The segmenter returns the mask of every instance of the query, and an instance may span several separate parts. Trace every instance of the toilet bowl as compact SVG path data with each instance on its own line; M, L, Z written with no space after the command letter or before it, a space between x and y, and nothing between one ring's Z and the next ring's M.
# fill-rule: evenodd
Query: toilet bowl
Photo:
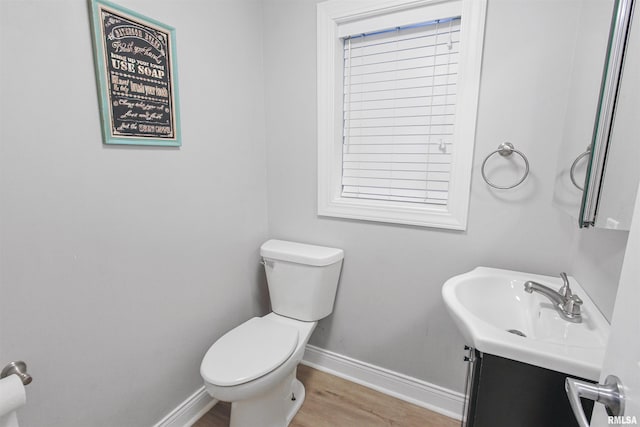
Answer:
M214 344L205 355L201 367L201 372L208 393L219 400L232 402L232 418L231 427L258 426L287 426L305 399L304 388L295 376L297 366L302 359L306 345L317 323L294 320L271 313L261 318L253 318L229 332ZM281 353L273 352L265 357L264 350L268 341L272 341L270 347L278 348L275 344L285 344L280 347ZM287 340L295 344L290 349Z
M202 361L201 372L207 392L217 400L232 402L230 427L286 427L302 405L305 395L304 386L296 377L297 366L302 359L306 345L319 320L332 313L344 252L338 249L270 239L261 246L261 254L265 268L273 312L263 317L254 317L225 334L210 347Z

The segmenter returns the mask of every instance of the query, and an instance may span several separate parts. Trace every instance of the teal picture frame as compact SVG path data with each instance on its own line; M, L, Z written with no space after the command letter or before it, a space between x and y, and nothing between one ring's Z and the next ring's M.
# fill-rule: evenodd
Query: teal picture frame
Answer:
M114 144L181 147L181 136L175 28L108 1L104 0L90 0L94 52L103 140L104 144Z

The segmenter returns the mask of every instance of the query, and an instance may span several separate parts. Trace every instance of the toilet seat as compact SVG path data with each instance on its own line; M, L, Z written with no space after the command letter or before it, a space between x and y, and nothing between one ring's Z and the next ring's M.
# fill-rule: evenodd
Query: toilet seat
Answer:
M272 371L285 362L294 351L298 343L298 330L292 326L266 318L254 317L224 335L210 347L203 360L201 367L201 374L206 381L221 386L232 386L246 383L262 376Z

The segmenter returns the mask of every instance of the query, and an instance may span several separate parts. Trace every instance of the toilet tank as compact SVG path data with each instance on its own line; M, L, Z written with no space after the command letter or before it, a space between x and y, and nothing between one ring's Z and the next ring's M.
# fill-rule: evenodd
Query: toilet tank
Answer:
M329 315L333 310L338 281L341 269L344 252L340 249L279 240L270 240L261 245L260 254L264 261L272 309L276 314L304 321L316 321Z

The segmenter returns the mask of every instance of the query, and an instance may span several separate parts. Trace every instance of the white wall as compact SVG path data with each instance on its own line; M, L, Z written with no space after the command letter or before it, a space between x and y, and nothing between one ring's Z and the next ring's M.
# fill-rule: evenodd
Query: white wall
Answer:
M577 2L489 0L468 230L457 232L318 217L316 213L316 50L316 0L265 0L265 48L267 156L269 181L269 230L273 237L337 246L345 249L345 261L333 316L320 322L311 344L458 391L462 391L465 369L462 359L463 341L446 312L439 292L445 279L480 265L555 275L562 271L569 271L575 231L572 219L552 206L556 156L561 139L569 86L570 52L575 40ZM479 168L485 156L507 139L528 156L531 163L531 174L525 184L512 191L493 191L482 181Z
M35 380L27 389L28 405L18 413L24 427L120 427L152 425L203 384L198 370L204 353L214 340L242 321L267 309L265 288L258 262L258 247L267 235L266 183L262 54L262 7L260 1L210 0L173 1L121 0L117 3L176 27L183 142L182 149L103 146L101 137L87 1L0 1L0 299L0 365L15 359L26 360Z

